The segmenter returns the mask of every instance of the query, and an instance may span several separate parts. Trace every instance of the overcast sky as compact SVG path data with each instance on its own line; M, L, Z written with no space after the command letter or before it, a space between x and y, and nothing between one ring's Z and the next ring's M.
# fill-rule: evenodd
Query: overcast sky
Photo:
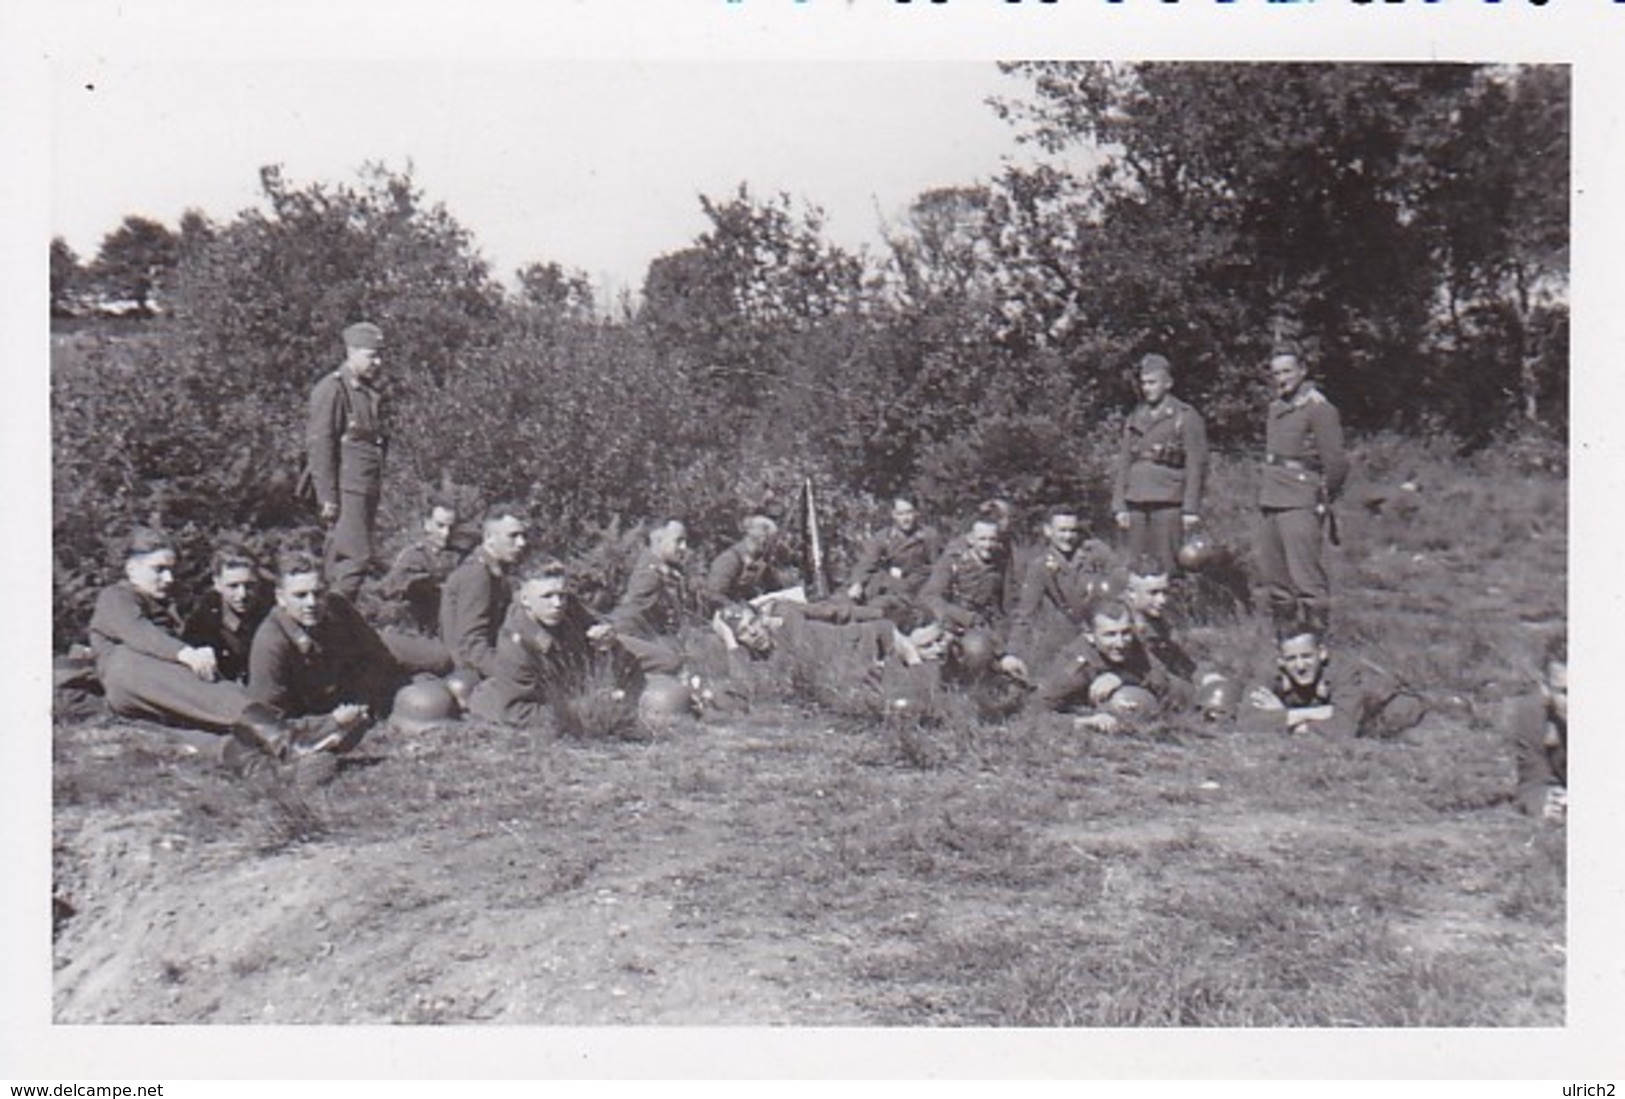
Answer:
M639 286L651 258L686 245L707 227L697 195L727 196L743 181L762 196L781 191L825 208L828 236L849 248L878 242L882 220L899 218L912 198L927 188L988 179L1010 156L1030 156L985 102L991 94L1018 95L1023 85L988 62L906 62L583 61L454 63L445 61L116 63L100 59L54 66L51 225L86 260L126 214L148 215L173 227L188 206L223 221L256 201L260 165L280 163L293 183L353 181L366 160L412 168L428 199L445 203L504 280L521 264L541 259L584 270L602 286Z

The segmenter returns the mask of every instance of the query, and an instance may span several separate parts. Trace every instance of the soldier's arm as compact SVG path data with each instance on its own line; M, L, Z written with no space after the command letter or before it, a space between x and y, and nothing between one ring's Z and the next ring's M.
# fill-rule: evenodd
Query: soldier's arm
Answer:
M1336 409L1326 401L1320 401L1313 406L1310 423L1314 435L1316 450L1321 459L1326 495L1329 502L1337 500L1342 492L1351 467L1345 449L1340 417Z
M1082 699L1086 704L1088 687L1093 677L1094 667L1069 652L1039 681L1034 697L1038 705L1051 712L1064 712Z
M1209 458L1205 424L1201 415L1191 409L1186 412L1184 425L1185 477L1182 505L1182 513L1189 515L1200 515Z
M119 584L103 590L98 597L91 623L92 630L134 651L165 660L178 662L180 652L188 646L168 630L143 615L138 595Z
M1010 648L1018 654L1026 653L1031 639L1031 634L1045 598L1048 572L1045 566L1045 555L1041 553L1029 563L1024 573L1010 631Z
M653 568L634 567L621 600L609 617L611 623L619 633L635 636L648 631L647 617L649 610L658 603L663 583Z
M919 594L919 599L933 614L946 621L952 616L956 621L959 615L951 613L959 610L950 603L948 598L953 576L954 556L950 553L944 553L937 559L927 580Z
M312 391L306 435L308 466L319 505L336 504L338 497L339 444L344 428L344 411L339 388L343 383L328 375Z
M493 625L490 621L489 602L480 573L464 573L453 578L442 590L442 608L441 618L442 636L457 667L473 667L483 675L488 674L493 650L490 641Z
M875 535L866 540L848 579L848 584L866 584L873 575L878 566L882 551L883 536Z
M257 632L250 651L249 665L248 694L253 700L275 707L287 716L299 716L300 707L293 693L288 666L294 649L279 632L268 627Z
M712 562L709 569L703 594L706 601L705 611L709 612L732 601L731 593L740 578L744 565L740 555L729 549L722 552Z
M380 583L380 591L386 598L396 600L404 599L414 585L433 580L433 568L424 547L415 543L403 548Z
M1114 516L1127 511L1126 495L1129 469L1132 459L1130 423L1125 421L1121 434L1115 467L1111 500L1111 510Z

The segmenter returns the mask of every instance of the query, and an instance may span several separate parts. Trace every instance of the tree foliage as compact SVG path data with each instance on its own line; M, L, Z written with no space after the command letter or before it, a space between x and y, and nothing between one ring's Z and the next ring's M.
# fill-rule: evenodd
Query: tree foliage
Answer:
M162 223L146 217L131 215L117 228L104 237L88 273L91 284L104 300L111 302L130 302L138 315L150 317L154 314L160 294L174 270L178 257L178 243L174 234Z

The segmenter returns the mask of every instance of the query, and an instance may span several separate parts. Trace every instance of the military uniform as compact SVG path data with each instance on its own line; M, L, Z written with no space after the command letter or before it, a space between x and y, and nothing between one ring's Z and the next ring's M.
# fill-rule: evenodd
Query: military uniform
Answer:
M678 636L688 598L686 579L680 569L662 561L651 551L645 550L635 562L621 600L609 617L618 641L636 660L645 673L671 675L681 673L684 660Z
M441 636L457 672L466 674L471 672L481 677L492 675L498 635L512 601L512 584L504 570L481 547L470 554L448 577L442 590L440 617Z
M219 592L212 590L205 594L185 620L181 634L184 642L191 647L209 646L215 652L218 674L221 679L247 683L249 658L254 633L268 612L268 606L257 604L244 616L229 615Z
M996 553L991 561L984 561L962 543L956 548L952 548L939 559L919 595L920 601L945 625L957 632L973 629L985 630L996 637L1002 637L1008 613L1010 563L1008 552Z
M889 597L904 601L913 600L928 579L933 565L942 553L942 539L932 527L921 526L906 534L894 526L866 541L849 579L849 585L862 585L864 601L874 603Z
M706 591L708 609L712 610L728 604L745 602L775 589L774 576L770 563L764 554L753 553L748 543L743 540L727 548L714 559L707 574Z
M104 589L98 597L89 626L90 643L95 656L97 674L110 708L118 715L229 733L251 701L242 684L229 680L204 681L177 659L181 649L189 647L180 637L184 625L172 605L145 595L123 580Z
M1257 548L1259 577L1277 625L1307 620L1324 630L1330 618L1330 583L1323 561L1323 531L1330 505L1340 497L1349 472L1339 414L1334 406L1311 384L1306 381L1289 400L1274 399L1269 405L1266 432L1266 453L1259 500L1261 516Z
M324 596L324 613L316 626L307 630L280 608L271 611L256 632L251 652L248 691L253 700L273 708L288 718L328 722L333 709L343 704L362 704L370 708L370 720L378 720L389 712L395 692L408 678L381 639L346 598L331 591Z
M1046 611L1058 616L1070 627L1069 636L1075 635L1084 623L1085 610L1091 600L1103 591L1112 567L1111 551L1103 542L1089 538L1068 556L1049 546L1032 559L1024 571L1011 628L1011 650L1023 654L1029 653L1036 641L1039 624Z
M1089 695L1090 685L1099 677L1109 673L1118 677L1124 685L1142 687L1161 700L1167 701L1175 695L1175 685L1165 670L1156 663L1138 640L1131 644L1123 660L1116 664L1109 663L1087 636L1080 635L1076 642L1066 650L1040 680L1035 695L1036 701L1047 710L1063 712L1079 708L1093 710Z
M438 548L420 540L402 549L380 584L380 595L405 607L409 621L426 635L438 633L442 589L445 582L464 557L460 552L449 546Z
M1566 787L1566 721L1551 713L1543 697L1536 695L1518 699L1510 706L1509 721L1513 733L1517 770L1516 802L1521 812L1538 817L1543 814L1549 789Z
M1171 575L1178 570L1178 554L1183 528L1181 514L1200 515L1208 458L1204 419L1192 406L1169 393L1154 408L1142 403L1131 412L1124 425L1113 488L1112 513L1129 515L1128 552L1131 558L1147 553L1155 555Z
M1196 661L1174 636L1172 627L1166 618L1153 618L1135 614L1133 625L1136 636L1153 661L1162 667L1171 677L1193 687L1197 669Z
M1300 725L1336 737L1392 737L1418 724L1426 712L1422 700L1379 672L1336 659L1324 665L1314 684L1301 686L1278 671L1269 690L1283 705L1285 710L1266 710L1247 704L1241 712L1269 724L1289 725L1287 710L1329 707L1329 716Z
M587 632L593 621L578 602L570 599L563 621L552 628L537 622L517 603L510 607L497 641L490 677L481 681L472 693L468 710L477 716L505 724L523 726L543 726L551 720L552 704L563 694L575 693L583 687L594 656Z
M326 575L332 590L355 600L375 554L376 515L381 493L383 464L387 447L382 392L342 367L321 379L312 393L307 431L308 467L319 506L337 505L337 516L327 533L324 557Z

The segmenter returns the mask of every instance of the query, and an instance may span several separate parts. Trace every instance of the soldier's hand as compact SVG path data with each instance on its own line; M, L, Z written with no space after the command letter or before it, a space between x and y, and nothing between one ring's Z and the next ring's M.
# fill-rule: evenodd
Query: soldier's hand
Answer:
M216 658L212 648L205 646L201 647L188 647L181 649L177 656L177 660L192 671L200 679L206 681L214 681L218 675Z
M848 598L855 602L861 602L863 595L863 585L860 583L853 583L848 587L847 592Z
M368 708L365 704L351 703L342 703L332 711L332 718L341 727L347 729L352 727L366 718L368 714Z
M1121 723L1115 716L1109 713L1097 713L1074 718L1074 728L1080 730L1090 730L1108 733L1116 733L1121 727Z
M1247 701L1252 708L1268 711L1281 711L1286 708L1284 704L1273 692L1261 687L1255 687L1248 692Z
M1130 526L1130 515L1126 510L1115 513L1114 518L1116 525L1123 530L1128 530Z
M319 510L320 518L325 522L332 522L338 517L339 509L336 502L330 501L321 504Z
M998 660L998 667L1001 672L1020 683L1027 683L1029 679L1028 669L1023 661L1018 657L1012 654L1006 654Z
M597 623L588 628L586 635L589 642L595 646L602 648L606 647L615 640L615 631L613 625L609 623Z
M1199 525L1201 521L1200 515L1193 513L1184 513L1182 516L1182 525L1187 530L1191 529Z

